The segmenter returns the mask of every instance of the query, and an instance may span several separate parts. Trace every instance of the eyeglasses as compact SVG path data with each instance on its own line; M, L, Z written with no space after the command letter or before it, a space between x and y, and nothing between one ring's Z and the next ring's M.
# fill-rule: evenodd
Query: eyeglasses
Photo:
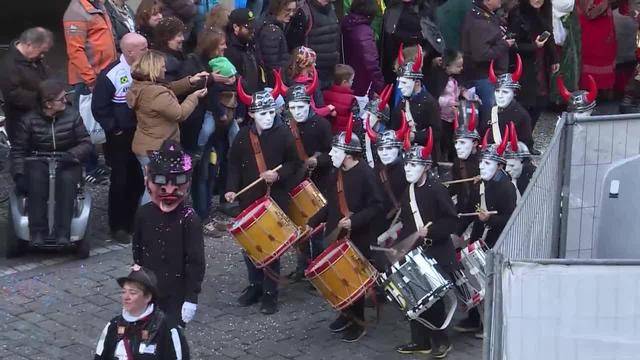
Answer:
M159 185L166 185L169 183L176 185L182 185L186 184L189 180L189 174L181 174L151 174L151 180L154 184Z

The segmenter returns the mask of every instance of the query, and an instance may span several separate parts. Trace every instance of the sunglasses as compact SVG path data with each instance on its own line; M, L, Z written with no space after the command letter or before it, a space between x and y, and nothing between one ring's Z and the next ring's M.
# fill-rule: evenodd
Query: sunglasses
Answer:
M183 173L183 174L151 174L151 180L154 184L159 185L166 185L171 183L177 186L187 184L191 175Z

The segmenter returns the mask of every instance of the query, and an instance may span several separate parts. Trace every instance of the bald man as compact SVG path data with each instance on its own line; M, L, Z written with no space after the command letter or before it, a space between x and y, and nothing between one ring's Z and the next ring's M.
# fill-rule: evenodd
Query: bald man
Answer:
M135 113L126 105L126 94L132 83L131 66L140 56L148 50L147 40L142 36L135 33L128 33L121 39L120 46L122 53L119 59L111 64L100 73L96 81L92 102L92 111L95 118L105 131L107 141L104 147L106 159L111 168L108 209L109 223L112 239L125 244L130 242L133 228L133 221L139 200L144 190L143 177L139 164L131 149L131 145L136 128Z

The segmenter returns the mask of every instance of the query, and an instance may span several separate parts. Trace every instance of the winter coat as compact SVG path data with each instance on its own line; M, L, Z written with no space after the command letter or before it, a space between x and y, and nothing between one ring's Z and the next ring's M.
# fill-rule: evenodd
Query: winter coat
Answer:
M285 68L289 59L289 50L284 32L284 25L276 20L274 16L270 15L257 22L255 31L256 53L259 64L263 67L266 76L272 77L272 69L281 69Z
M479 240L482 236L485 226L489 226L489 230L485 239L485 243L491 248L494 246L511 215L515 209L517 196L515 187L504 170L498 170L498 173L489 181L485 181L485 198L488 211L497 211L497 214L491 215L487 222L483 222L478 219L474 220L472 231L470 238L470 243Z
M373 227L371 225L377 214L382 211L382 196L372 169L363 161L359 161L356 165L347 171L334 168L329 178L329 186L326 198L328 203L315 215L309 221L309 225L313 228L326 221L325 234L331 234L337 227L338 223L344 216L341 212L338 204L337 181L338 170L343 172L344 195L350 215L351 227L349 234L350 239L363 254L366 258L370 252L369 246L373 244L375 240ZM341 235L347 233L343 230Z
M472 7L472 1L468 0L448 0L436 9L436 21L439 29L441 30L443 38L446 44L447 48L455 50L461 50L461 41L460 34L462 25L465 17Z
M517 188L520 194L523 195L528 186L531 179L537 168L530 160L524 162L522 172L520 176L516 181Z
M224 55L235 67L243 80L243 86L248 93L255 93L260 87L260 80L255 48L252 42L246 43L242 43L233 32L227 31L227 47L224 53Z
M198 150L197 142L206 111L210 111L213 115L214 119L218 119L224 115L224 110L219 101L219 96L222 89L222 84L216 84L210 76L207 84L208 92L206 97L198 99L198 104L192 113L188 116L186 120L180 123L180 142L186 151L193 152ZM189 76L204 71L210 72L208 65L209 59L203 57L197 54L193 53L187 56L182 64L180 76ZM202 89L204 82L198 86Z
M487 10L486 8L479 4L480 0L476 0L472 9L467 14L463 23L461 35L461 48L463 52L464 60L464 77L470 81L488 78L488 71L491 60L495 60L494 69L496 74L502 74L506 72L508 68L509 56L509 47L507 43L503 38L504 34L501 28L501 21L499 16Z
M47 116L38 109L25 114L21 120L15 124L15 134L10 153L12 176L24 174L24 165L25 157L30 156L34 151L47 152L68 152L81 163L88 159L93 147L89 136L79 113L68 105L63 112L52 117Z
M277 181L271 185L270 193L275 202L283 209L288 209L289 196L288 191L293 176L302 165L297 154L293 137L289 129L284 125L274 123L273 127L257 135L263 155L267 169L273 169L282 164L282 168L278 171L279 177ZM230 149L228 162L227 191L237 192L258 178L260 175L249 135L249 131L256 133L255 126L246 126L241 128ZM263 182L239 196L240 209L244 209L267 193L267 185Z
M310 13L311 28L308 34L307 41L307 46L315 51L317 55L316 66L320 82L320 87L323 89L329 87L333 82L333 73L335 65L340 63L340 26L332 3L322 6L315 0L306 0L309 7Z
M181 204L171 212L163 212L154 202L149 202L138 209L134 222L134 233L132 239L133 262L155 272L158 283L158 297L163 303L168 299L174 299L167 302L181 305L185 301L197 303L206 267L201 220L192 208Z
M158 150L165 139L169 138L179 141L180 133L178 123L184 121L194 110L198 103L198 98L193 94L189 95L181 104L176 96L194 89L190 84L188 77L168 84L136 80L135 79L127 95L127 104L136 112L137 126L132 145L133 152L138 155L147 156L147 150Z
M417 207L424 225L432 221L426 238L431 239L431 246L424 246L425 253L436 260L439 266L443 267L447 271L452 271L458 268L455 255L455 249L451 240L450 235L455 227L457 220L457 213L453 202L445 186L441 184L438 179L428 178L426 182L421 186L414 185L414 190ZM398 238L400 241L410 236L419 230L416 225L415 219L410 204L410 188L407 188L403 195L400 219L403 225L402 229Z
M295 14L291 17L290 21L285 30L285 35L287 43L289 49L293 49L306 44L307 37L309 29L309 21L307 13L309 12L308 6L304 5L304 0L298 1L299 5Z
M371 27L371 20L359 14L351 13L344 18L341 23L345 63L353 67L355 71L355 75L352 87L353 91L356 96L365 96L370 85L373 92L380 94L384 86L384 78L379 63L379 58L373 31Z
M106 133L135 128L136 124L135 113L126 103L126 94L131 86L133 80L131 76L131 69L122 55L120 59L110 65L100 73L97 79L92 98L91 105L92 112L95 119L99 123Z
M176 51L160 45L157 50L162 53L165 59L165 76L164 81L170 82L178 80L182 78L182 73L183 63L186 57L182 51Z
M173 360L178 358L189 360L188 349L180 330L170 325L167 320L166 315L154 304L150 304L142 316L136 317L119 315L112 319L104 328L98 340L94 360L109 360L118 359L117 355L126 355L124 340L125 333L129 341L133 357L131 360L143 359L150 360ZM120 329L124 329L124 334L119 334Z
M79 0L71 0L65 12L63 19L64 32L68 59L68 82L72 85L83 83L87 85L93 85L100 71L118 58L110 19L103 5L99 1Z
M16 47L16 41L9 46L9 50L4 57L0 66L0 87L4 100L4 112L7 120L6 127L9 139L13 139L13 131L14 123L19 122L23 115L30 111L35 109L38 105L37 98L37 93L40 82L46 79L50 76L50 69L46 61L42 58L31 61L24 57Z
M337 116L335 118L331 118L332 130L333 134L337 134L342 131L346 131L346 126L350 115L358 105L352 89L343 86L333 85L322 92L326 104L334 105Z
M515 65L515 53L520 54L523 66L520 82L521 88L517 93L518 101L527 107L536 106L539 98L546 98L550 88L549 76L551 72L551 65L559 62L559 58L556 50L553 35L548 39L543 48L539 49L535 44L536 37L546 30L552 33L551 18L543 19L542 14L531 11L525 11L516 6L509 14L508 23L508 31L514 34L517 46L512 49L510 63Z
M135 15L132 9L125 3L124 8L127 14L127 19L118 11L113 3L110 0L105 2L105 7L112 23L113 33L116 43L116 48L118 52L121 52L120 45L120 40L128 33L135 31L135 27L134 23ZM130 24L128 24L128 20L130 20Z
M403 99L392 111L391 116L390 128L397 131L401 126L401 118L400 111L405 109L405 101L409 101L411 114L415 122L416 132L412 143L421 145L425 145L427 128L431 127L433 135L433 148L432 157L435 164L439 161L439 144L441 137L441 129L442 127L439 108L437 100L426 90L423 90L419 93L414 95L408 100Z

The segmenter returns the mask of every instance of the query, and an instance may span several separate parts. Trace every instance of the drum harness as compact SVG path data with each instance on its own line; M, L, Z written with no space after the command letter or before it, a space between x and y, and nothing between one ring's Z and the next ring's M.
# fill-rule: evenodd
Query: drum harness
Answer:
M400 211L400 204L391 187L387 172L386 167L382 167L379 173L379 176L382 184L394 207L386 214L386 219L392 219L397 220L397 215ZM392 225L396 222L393 220Z

